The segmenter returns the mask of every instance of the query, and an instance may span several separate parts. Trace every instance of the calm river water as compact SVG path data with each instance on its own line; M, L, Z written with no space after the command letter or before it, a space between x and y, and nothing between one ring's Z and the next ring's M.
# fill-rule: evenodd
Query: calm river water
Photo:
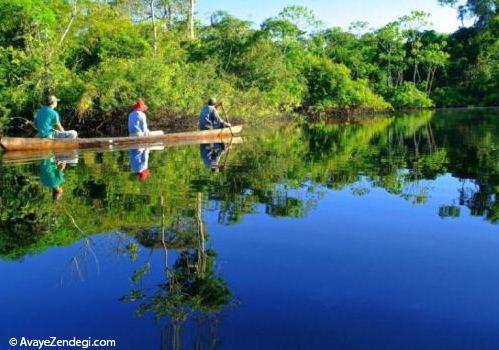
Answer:
M7 350L9 338L46 339L115 339L118 349L499 349L499 110L460 110L416 113L362 120L348 124L281 125L263 130L247 129L243 143L67 154L20 162L5 154L1 165L0 290L0 348Z

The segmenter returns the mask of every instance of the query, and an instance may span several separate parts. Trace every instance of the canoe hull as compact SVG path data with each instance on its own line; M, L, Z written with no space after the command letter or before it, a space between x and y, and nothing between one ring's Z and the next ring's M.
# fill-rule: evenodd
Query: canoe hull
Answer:
M100 152L115 151L121 151L143 147L152 150L162 150L166 148L172 148L186 146L198 145L206 142L192 141L182 141L178 142L163 142L155 144L155 143L128 145L124 145L102 148L91 148L66 150L62 149L57 150L33 150L7 151L1 155L1 165L13 165L28 164L53 157L60 158L75 157L75 155L79 155L83 152L89 152L96 151ZM219 140L215 140L218 142L226 142L232 145L244 143L242 137L236 136L234 137L224 137Z
M51 139L29 138L2 137L0 141L2 148L8 151L43 150L65 150L95 148L111 148L115 146L121 146L136 145L156 143L170 143L196 141L196 143L208 143L232 137L234 135L241 133L243 126L239 125L231 128L227 128L216 130L197 131L167 134L158 136L134 137L95 138L67 139Z

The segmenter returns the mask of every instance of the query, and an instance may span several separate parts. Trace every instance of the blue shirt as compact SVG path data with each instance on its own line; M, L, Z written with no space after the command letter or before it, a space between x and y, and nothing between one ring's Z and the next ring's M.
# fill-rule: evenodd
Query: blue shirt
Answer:
M217 143L213 144L204 144L200 145L200 153L204 163L207 166L216 166L218 165L223 154L225 150L225 145L222 143Z
M219 117L218 112L214 106L205 105L201 111L199 117L199 128L202 130L219 129L223 128L223 120Z
M38 131L39 138L52 138L54 130L54 125L60 123L60 118L58 112L52 108L48 106L43 106L38 112L35 120L35 124Z
M149 131L147 124L146 116L144 112L134 110L134 111L129 114L128 119L128 130L130 135L135 135L139 133L146 135L150 132Z
M148 169L149 151L150 150L140 149L131 149L129 152L131 166L134 173L139 173L147 169Z

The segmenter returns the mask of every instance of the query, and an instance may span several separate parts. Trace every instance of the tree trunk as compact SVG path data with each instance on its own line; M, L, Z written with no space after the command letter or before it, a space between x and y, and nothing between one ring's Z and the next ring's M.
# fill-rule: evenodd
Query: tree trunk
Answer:
M437 68L438 67L434 67L431 73L431 75L429 83L428 92L428 96L431 92L433 83Z
M57 47L60 47L61 46L70 30L75 18L76 18L77 12L77 4L78 0L75 0L73 6L73 11L72 11L70 20L57 45Z
M168 15L168 29L170 29L171 30L173 26L173 12L172 14L173 8L171 2L169 2L167 7Z
M415 62L413 76L413 82L415 86L417 84L416 80L418 75L419 75L419 71L418 66L419 66L419 62L416 60Z
M397 87L402 85L404 80L403 74L404 76L404 71L403 69L399 71L397 83Z
M162 236L162 243L164 251L165 259L165 270L168 269L168 249L166 243L166 231L165 222L164 203L164 197L163 193L161 193L160 200L162 216L161 224Z
M153 48L155 55L157 51L157 30L156 26L155 15L154 0L151 0L150 2L151 20L153 32Z
M393 86L392 79L391 61L391 50L388 50L388 71L387 76L388 80L387 83L389 87L391 87Z
M195 39L194 22L195 2L195 0L189 0L189 5L188 24L189 37L192 41L193 40Z
M390 87L392 86L392 81L391 70L390 61L388 65L387 76L387 86Z
M426 80L425 89L426 94L428 94L430 81L431 77L432 67L431 65L428 69L427 76Z
M207 260L205 244L205 231L204 224L202 218L202 193L198 191L197 198L197 206L196 211L197 215L196 216L198 224L198 244L197 248L198 256L197 272L199 277L204 277L206 270L206 260Z

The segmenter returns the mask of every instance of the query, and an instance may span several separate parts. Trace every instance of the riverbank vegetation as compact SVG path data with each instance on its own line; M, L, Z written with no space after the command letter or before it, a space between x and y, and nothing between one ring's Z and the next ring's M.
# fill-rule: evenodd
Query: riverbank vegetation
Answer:
M174 121L195 115L208 96L216 96L225 102L233 115L258 117L297 111L313 114L331 114L442 106L474 106L497 105L499 100L499 20L496 0L468 0L458 8L462 19L474 19L474 25L461 28L453 34L443 34L433 31L426 12L415 11L381 28L372 28L366 23L353 23L349 31L338 28L325 28L308 9L297 6L287 7L258 26L221 12L213 13L208 24L195 19L195 0L124 0L104 1L60 0L0 0L0 101L0 123L3 130L16 123L14 117L32 119L45 94L54 93L62 98L61 108L66 126L84 125L96 128L106 123L122 123L133 101L140 96L150 103L150 117L158 122L166 117ZM439 0L444 5L460 5L457 0Z

